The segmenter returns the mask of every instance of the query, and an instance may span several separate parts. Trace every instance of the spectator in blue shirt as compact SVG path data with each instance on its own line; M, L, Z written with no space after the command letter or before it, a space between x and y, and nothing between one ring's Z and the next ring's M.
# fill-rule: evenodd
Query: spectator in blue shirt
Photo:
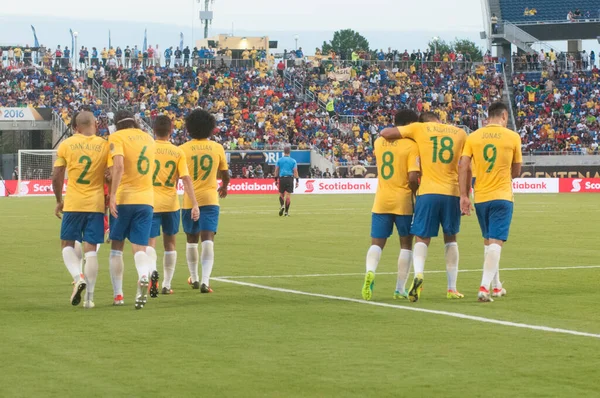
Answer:
M173 54L173 47L169 47L171 48L167 48L164 53L165 59L165 65L167 68L170 67L171 62L171 58Z
M303 58L303 54L302 47L301 47L297 50L296 51L296 58L301 59Z

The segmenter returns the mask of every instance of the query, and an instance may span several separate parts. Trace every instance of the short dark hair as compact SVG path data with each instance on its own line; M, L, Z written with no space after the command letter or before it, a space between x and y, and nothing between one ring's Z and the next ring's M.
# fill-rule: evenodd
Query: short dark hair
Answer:
M418 121L419 119L417 113L412 110L407 109L403 109L401 110L400 110L395 114L394 123L395 126L405 126Z
M140 127L134 117L133 113L129 111L125 110L119 110L115 115L114 121L115 119L116 130L130 129L131 128L139 129Z
M491 104L488 110L488 117L501 117L504 112L509 112L509 110L507 106L502 102L496 102L492 104Z
M71 121L71 125L70 126L72 130L73 134L74 133L77 127L77 123L76 120L78 115L81 112L77 111L73 114Z
M189 114L186 118L185 123L187 131L190 136L195 139L202 139L209 138L212 134L216 126L216 121L213 115L205 110L201 109L196 109Z
M164 115L160 115L156 117L154 122L153 129L156 136L163 138L168 136L171 134L172 126L171 120L168 116Z
M433 112L424 112L420 114L419 122L423 123L432 122L440 122L439 116L435 113Z

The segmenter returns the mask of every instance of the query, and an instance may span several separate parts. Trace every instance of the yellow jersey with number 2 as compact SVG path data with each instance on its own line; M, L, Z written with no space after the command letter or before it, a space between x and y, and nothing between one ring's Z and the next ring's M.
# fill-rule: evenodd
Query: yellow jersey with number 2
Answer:
M105 200L104 195L104 176L107 165L108 143L103 139L97 136L85 136L81 134L76 134L61 143L57 151L57 158L54 164L55 167L66 167L68 178L66 196L63 211L70 212L83 212L104 213Z
M155 159L153 171L154 203L154 213L171 212L178 211L180 208L179 198L177 194L177 185L178 179L189 175L187 164L183 151L178 147L167 141L156 140L155 143Z
M155 143L153 137L141 130L137 129L124 129L117 131L109 136L109 141L110 152L108 164L110 168L113 164L112 157L120 155L124 157L124 172L119 186L117 192L117 205L123 205L135 204L154 206L154 198L152 180L152 174L154 170L155 156Z
M463 151L462 156L472 157L472 165L473 175L477 175L474 191L475 203L481 203L496 200L502 200L513 201L512 180L512 163L522 163L521 140L520 136L516 133L499 125L491 124L476 131L469 136Z
M185 154L189 171L192 179L197 202L200 207L210 205L219 205L217 176L218 171L227 171L228 167L225 152L222 145L207 139L198 140L194 139L180 146ZM191 200L184 194L183 209L191 209L192 205Z
M380 137L374 142L374 152L376 159L378 174L378 184L373 207L372 212L378 214L412 215L414 210L413 205L413 197L412 192L409 186L408 172L420 172L419 153L417 145L414 141L408 139L390 140Z
M460 197L458 181L458 164L467 136L464 130L457 127L440 123L415 123L398 128L403 138L411 138L417 143L421 162L421 183L419 188L418 195L435 194Z

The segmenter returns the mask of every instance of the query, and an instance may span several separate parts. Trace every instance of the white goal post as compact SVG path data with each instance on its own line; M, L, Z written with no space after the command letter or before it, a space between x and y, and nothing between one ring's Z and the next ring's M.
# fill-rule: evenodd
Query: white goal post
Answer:
M18 150L18 182L16 196L44 196L53 195L52 184L51 180L54 163L57 157L57 150Z

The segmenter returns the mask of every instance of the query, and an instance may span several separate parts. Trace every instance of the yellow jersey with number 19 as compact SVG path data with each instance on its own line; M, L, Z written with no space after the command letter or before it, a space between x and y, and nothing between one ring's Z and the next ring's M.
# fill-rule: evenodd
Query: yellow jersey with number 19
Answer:
M189 172L190 170L196 197L199 206L215 205L219 205L217 176L218 171L227 171L228 167L225 152L222 145L207 139L198 140L194 139L180 146L186 157ZM192 209L191 200L184 194L183 209Z
M378 174L378 184L373 207L372 212L378 214L412 215L414 210L413 205L413 197L412 192L409 186L408 173L420 171L419 156L417 144L413 141L408 139L390 140L380 137L374 142L374 152L376 159Z
M76 134L61 143L57 151L57 158L54 164L55 167L66 167L68 177L66 194L63 210L67 212L83 212L104 213L104 176L107 165L108 143L103 139L97 136L85 136L81 134Z
M178 211L180 208L179 198L177 194L177 185L178 179L189 175L187 164L183 151L168 141L157 140L155 143L155 159L153 171L154 201L154 213L171 212Z
M495 200L502 200L513 201L512 180L512 163L522 163L521 140L520 136L516 133L499 125L491 124L476 131L469 136L461 156L467 156L472 158L472 165L473 175L477 176L474 190L475 204Z
M152 180L152 174L154 170L155 158L155 145L153 137L141 130L137 129L124 129L117 131L109 136L109 140L110 154L108 163L109 167L113 165L112 158L119 155L124 157L124 172L119 186L117 190L117 205L123 205L130 204L147 205L154 206L154 198Z
M458 181L458 164L467 136L464 130L457 127L440 123L429 123L415 123L398 128L403 138L411 138L417 143L420 155L421 167L421 183L419 188L418 195L435 194L460 197Z

